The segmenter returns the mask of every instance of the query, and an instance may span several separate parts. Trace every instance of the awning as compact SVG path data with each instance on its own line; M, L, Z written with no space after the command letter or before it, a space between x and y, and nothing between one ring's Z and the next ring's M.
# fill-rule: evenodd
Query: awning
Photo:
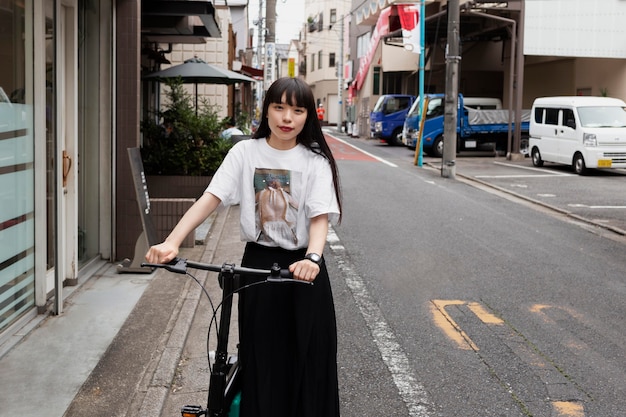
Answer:
M263 78L264 73L263 69L259 69L252 67L244 65L242 65L241 68L241 73L252 77Z
M143 39L149 42L164 43L205 43L205 37L221 37L221 33L215 18L215 10L213 4L208 1L164 0L142 0L141 5L141 30Z

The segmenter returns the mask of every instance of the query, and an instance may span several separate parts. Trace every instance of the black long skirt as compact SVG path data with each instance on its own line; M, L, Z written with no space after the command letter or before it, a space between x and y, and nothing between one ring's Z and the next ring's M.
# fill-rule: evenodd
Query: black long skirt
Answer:
M297 283L270 283L253 286L240 292L239 311L240 341L240 362L243 367L240 417L339 417L339 404L337 370L337 331L334 304L326 264L322 264L320 273L312 285ZM287 268L291 263L304 258L304 250L291 251L278 248L271 248L253 243L247 243L242 262L243 266L268 269L276 262L281 268ZM242 284L248 284L259 278L242 277Z

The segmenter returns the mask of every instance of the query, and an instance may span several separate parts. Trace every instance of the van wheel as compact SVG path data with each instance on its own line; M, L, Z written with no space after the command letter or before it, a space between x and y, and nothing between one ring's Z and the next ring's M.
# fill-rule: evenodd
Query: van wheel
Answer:
M535 167L542 167L544 163L541 157L539 149L535 147L535 148L532 149L532 162Z
M443 150L444 144L442 135L440 135L434 140L431 148L429 154L434 157L441 158L443 155Z
M584 175L587 171L585 162L583 157L582 154L578 153L574 155L573 164L573 168L576 174L580 175Z

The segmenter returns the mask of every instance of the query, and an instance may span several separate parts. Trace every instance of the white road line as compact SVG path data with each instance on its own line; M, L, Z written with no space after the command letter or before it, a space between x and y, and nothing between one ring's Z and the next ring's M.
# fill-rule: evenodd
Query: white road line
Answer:
M335 256L340 269L344 274L346 282L352 293L356 303L372 334L374 341L377 346L399 392L408 409L410 417L429 417L428 407L430 403L426 392L410 371L410 366L408 358L397 341L394 334L379 308L369 294L362 279L346 261L345 256L345 250L334 230L330 227L327 240L331 250Z
M547 178L556 176L560 175L564 175L562 174L553 175L545 174L547 175L541 174L537 174L535 175L478 175L474 177L477 178Z
M544 169L533 167L529 167L513 164L495 161L494 164L499 165L510 167L532 171L535 171L544 172L550 175L547 176L576 176L576 175L568 173Z
M332 137L336 140L344 144L353 148L354 149L375 159L392 167L396 168L398 167L397 165L377 156L372 154L357 147L331 134L325 131L324 132L324 133Z
M582 208L599 209L626 209L626 206L601 206L589 205L581 204L571 203L567 205L570 207Z

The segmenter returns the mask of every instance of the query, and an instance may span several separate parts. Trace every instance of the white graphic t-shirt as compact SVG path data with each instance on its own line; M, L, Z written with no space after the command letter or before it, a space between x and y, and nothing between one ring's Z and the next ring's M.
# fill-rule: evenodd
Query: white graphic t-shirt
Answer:
M328 214L331 224L335 224L340 216L334 188L330 163L322 156L314 153L301 145L289 150L284 151L271 148L264 139L251 139L236 143L226 157L206 190L219 198L224 206L236 204L241 204L241 238L245 241L255 242L269 246L278 246L288 249L305 248L308 244L309 219L322 214Z

